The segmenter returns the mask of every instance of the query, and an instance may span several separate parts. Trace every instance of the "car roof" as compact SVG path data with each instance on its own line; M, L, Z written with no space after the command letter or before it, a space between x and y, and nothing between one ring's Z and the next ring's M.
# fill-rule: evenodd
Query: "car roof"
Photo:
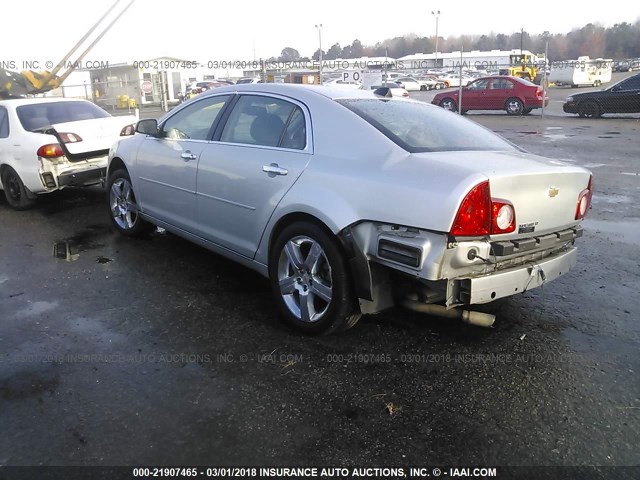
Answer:
M200 97L205 96L215 95L223 93L243 93L245 92L278 94L295 98L302 100L319 96L325 97L332 100L350 98L376 98L372 92L358 89L347 89L343 87L337 87L314 85L288 84L278 83L262 83L260 84L239 84L220 87L203 93Z

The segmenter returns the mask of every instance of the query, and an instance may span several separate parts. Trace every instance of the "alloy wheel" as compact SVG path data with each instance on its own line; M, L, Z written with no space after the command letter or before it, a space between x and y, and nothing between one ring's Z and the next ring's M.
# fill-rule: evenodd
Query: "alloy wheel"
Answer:
M298 320L308 323L314 323L323 318L331 304L333 292L332 270L326 254L318 242L307 236L298 236L286 242L279 256L277 272L277 279L281 296L287 308Z

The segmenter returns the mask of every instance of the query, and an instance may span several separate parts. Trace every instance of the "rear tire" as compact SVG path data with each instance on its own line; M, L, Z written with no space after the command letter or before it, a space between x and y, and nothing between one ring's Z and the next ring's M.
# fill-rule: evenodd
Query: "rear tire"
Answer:
M361 316L353 289L352 281L345 256L336 240L319 226L313 223L302 221L287 226L277 237L271 249L269 263L269 278L276 303L284 320L290 325L301 332L314 335L327 334L347 329L355 325Z
M439 106L445 109L446 110L453 111L457 111L457 105L455 101L451 98L447 97L440 101Z
M579 105L578 109L578 113L580 117L585 118L598 118L602 115L599 105L594 101L590 100L584 102Z
M130 177L127 171L122 168L113 172L109 177L107 184L107 191L109 215L113 226L121 233L126 236L137 237L150 233L155 227L141 218L132 185Z
M522 113L523 115L527 115L531 113L532 111L532 109L530 108L526 108L524 109L523 109Z
M508 115L521 115L524 110L524 106L522 102L517 98L513 97L508 99L505 103L505 109Z
M7 201L11 208L18 211L25 210L31 207L35 204L35 200L31 197L29 192L15 170L9 166L5 166L2 175L2 184Z

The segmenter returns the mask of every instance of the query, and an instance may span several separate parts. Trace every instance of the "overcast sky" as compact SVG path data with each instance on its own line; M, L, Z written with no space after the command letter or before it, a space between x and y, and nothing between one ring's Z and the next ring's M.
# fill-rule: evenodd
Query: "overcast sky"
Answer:
M318 47L318 32L314 26L321 22L323 50L337 42L344 46L357 38L365 45L403 34L435 35L435 19L431 14L431 10L440 10L439 36L490 33L512 33L522 28L531 33L563 33L591 22L598 22L605 26L626 21L632 23L640 19L640 2L500 2L507 8L486 10L492 2L464 0L435 2L411 0L399 2L351 2L344 0L217 0L188 0L176 2L157 0L137 0L134 4L86 58L111 62L140 60L163 56L192 59L202 62L231 59L250 60L261 57L278 56L283 47L289 46L298 49L302 56L311 56ZM114 1L94 2L83 0L65 0L25 2L14 1L2 2L0 10L3 23L0 33L0 62L10 60L59 60ZM388 12L378 5L389 5Z

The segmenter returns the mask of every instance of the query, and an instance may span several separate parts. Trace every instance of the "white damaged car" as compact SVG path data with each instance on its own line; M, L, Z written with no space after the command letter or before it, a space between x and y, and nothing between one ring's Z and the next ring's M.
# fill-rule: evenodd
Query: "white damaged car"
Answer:
M166 114L161 120L140 120L136 135L119 141L111 148L108 172L108 207L114 227L127 236L141 235L157 225L268 276L278 308L289 323L306 333L327 333L351 327L362 314L375 313L398 304L431 314L456 317L477 325L491 325L495 317L467 308L533 289L568 273L577 261L576 239L582 235L580 223L589 209L593 189L590 171L527 153L497 135L467 119L422 102L378 97L369 92L314 86L263 84L225 87L208 92Z
M126 132L126 128L137 121L134 116L113 117L93 103L85 100L58 98L18 98L0 100L0 185L10 206L19 210L30 207L38 195L51 192L69 186L82 186L96 184L104 180L107 163L107 154L112 143Z

